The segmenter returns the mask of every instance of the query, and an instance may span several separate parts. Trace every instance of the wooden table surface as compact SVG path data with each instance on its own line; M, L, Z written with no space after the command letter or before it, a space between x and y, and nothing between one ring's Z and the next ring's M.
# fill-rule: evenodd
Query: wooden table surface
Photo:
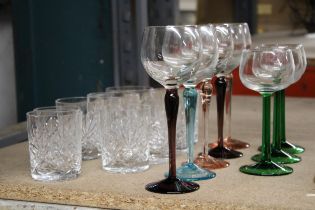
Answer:
M82 172L78 179L68 181L51 183L34 181L30 176L28 146L26 142L0 149L0 199L7 199L51 203L75 205L104 208L127 209L315 209L315 185L314 181L315 171L315 99L297 98L287 98L287 137L293 142L303 146L307 149L301 156L303 162L291 165L294 169L294 173L286 176L272 177L264 177L247 175L239 172L239 166L253 162L249 158L256 153L261 140L261 99L257 97L234 96L233 101L232 126L232 136L251 143L251 148L243 150L244 157L237 159L230 160L231 166L225 169L215 170L218 176L214 179L200 182L200 190L190 194L174 195L163 195L147 192L144 188L145 184L162 179L164 173L168 168L167 164L155 165L145 172L133 174L111 174L102 170L100 160L84 161L82 167ZM216 137L216 127L215 100L213 100L211 110L212 114L211 123L211 139ZM184 154L177 154L177 165L186 159ZM196 151L200 151L200 145L197 145Z

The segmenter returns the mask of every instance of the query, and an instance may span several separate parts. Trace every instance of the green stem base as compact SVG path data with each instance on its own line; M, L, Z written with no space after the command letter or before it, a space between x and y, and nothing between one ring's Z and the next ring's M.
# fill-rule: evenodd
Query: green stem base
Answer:
M282 150L272 149L271 154L271 160L276 163L281 164L290 164L297 163L301 161L301 158L297 156L293 155L291 155L287 153ZM252 160L257 162L261 161L261 154L256 154L258 155L255 155L251 158Z
M291 154L300 154L304 152L306 150L302 147L297 145L295 145L287 141L283 141L285 142L281 142L281 146L282 150L283 150L288 153Z
M243 173L252 175L265 176L277 176L291 174L293 171L294 170L290 167L281 165L276 163L272 161L262 161L252 165L248 165L242 166L239 170Z

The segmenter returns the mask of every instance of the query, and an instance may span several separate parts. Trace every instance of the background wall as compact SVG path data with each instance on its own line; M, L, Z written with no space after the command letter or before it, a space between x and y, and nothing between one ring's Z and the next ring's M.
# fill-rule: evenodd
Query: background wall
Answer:
M15 75L14 66L13 45L12 30L12 26L10 17L9 13L3 10L0 10L0 129L8 125L16 123L17 119L16 100Z

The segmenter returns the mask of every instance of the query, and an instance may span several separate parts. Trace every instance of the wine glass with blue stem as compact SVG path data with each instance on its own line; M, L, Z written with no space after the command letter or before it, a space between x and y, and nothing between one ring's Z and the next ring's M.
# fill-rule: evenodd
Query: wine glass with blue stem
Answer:
M198 31L199 35L202 42L202 57L200 61L200 65L198 69L194 75L190 79L183 84L185 88L183 92L184 105L185 109L186 129L186 139L188 147L187 160L181 167L177 168L176 173L179 178L183 180L192 181L204 180L213 178L217 175L215 173L200 167L194 163L194 140L196 116L196 110L198 93L195 86L205 78L212 77L216 71L215 68L218 58L218 51L215 30L214 26L210 24L207 25L198 25ZM168 173L165 174L168 176Z
M141 50L141 61L148 75L161 84L166 89L165 98L165 107L167 119L168 131L169 155L169 173L166 179L156 182L151 183L146 185L146 190L156 193L161 193L165 194L169 193L173 194L180 193L187 193L195 191L199 189L199 185L196 183L179 179L176 175L176 122L177 118L179 101L178 92L178 86L189 80L199 67L202 54L202 44L198 32L198 28L195 26L149 26L144 29Z

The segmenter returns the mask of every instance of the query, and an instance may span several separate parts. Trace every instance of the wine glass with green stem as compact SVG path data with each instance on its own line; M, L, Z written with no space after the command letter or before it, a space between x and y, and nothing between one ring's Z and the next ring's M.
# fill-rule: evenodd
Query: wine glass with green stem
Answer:
M215 67L217 63L218 57L218 50L216 38L215 29L213 25L209 24L205 25L198 25L198 32L202 42L202 57L199 68L193 76L189 80L184 83L185 88L183 92L184 105L185 109L186 129L186 139L188 147L187 162L183 163L181 167L177 168L176 173L178 177L183 180L192 181L204 180L213 178L217 175L215 173L205 169L201 168L193 162L194 160L194 139L196 119L196 109L198 93L197 94L196 86L200 81L206 77L212 77L215 72ZM168 172L164 175L168 176Z
M214 25L215 29L216 39L218 46L218 61L216 65L213 69L209 69L209 74L203 75L202 82L198 85L200 85L200 94L202 106L201 130L201 134L197 136L199 136L203 146L203 150L196 158L194 162L199 166L208 170L224 168L229 166L228 162L220 158L215 158L208 155L208 142L210 141L210 137L209 133L211 124L210 123L210 105L213 88L211 82L214 75L221 69L225 67L233 52L233 40L231 32L227 26L223 25Z
M243 154L233 149L228 147L224 143L223 133L224 117L224 106L227 89L228 80L226 79L227 75L229 77L234 69L239 65L241 53L243 49L246 49L246 41L243 24L237 23L225 23L221 25L227 26L231 33L233 40L233 53L227 61L225 67L221 68L217 75L217 80L216 78L215 84L217 96L217 104L218 134L218 138L217 145L213 146L210 143L210 149L208 153L211 156L218 158L224 158L228 159L241 157ZM230 97L228 104L230 106ZM231 87L228 88L231 89Z
M202 54L202 44L198 32L198 28L195 26L149 26L144 29L141 50L141 61L148 75L161 84L166 89L165 98L165 107L167 119L168 131L169 155L169 173L166 179L156 182L151 183L146 185L145 189L149 191L157 193L169 194L187 193L195 191L199 189L199 185L196 183L179 179L176 175L176 125L179 101L178 92L178 86L191 78L191 77L199 67Z
M286 138L285 118L285 92L284 90L279 93L279 94L281 106L280 117L280 133L279 137L281 140L281 148L286 152L292 154L298 154L303 153L305 149L303 147L290 143ZM299 49L300 49L302 57L303 65L300 69L296 69L295 79L295 83L296 82L301 78L305 71L307 66L307 61L305 51L303 45L299 45L295 47ZM293 48L296 46L292 45L286 45L289 47Z
M284 164L296 163L301 161L301 158L295 155L285 151L282 147L283 138L285 141L285 107L284 103L285 99L285 89L275 92L274 97L273 125L273 137L271 151L271 158L274 162ZM294 60L295 66L294 82L298 81L301 77L305 71L306 67L306 58L304 49L303 45L299 44L280 44L282 45L276 44L264 44L256 48L282 48L291 49ZM257 161L261 160L261 156L262 155L258 154L254 156L253 155L252 160Z
M261 94L263 102L262 123L262 154L259 162L252 165L245 165L240 168L240 171L244 173L254 175L269 176L284 175L292 173L293 169L287 166L282 165L273 161L271 157L270 134L270 103L272 94L277 91L284 89L294 82L295 68L294 60L291 49L270 47L272 48L261 48L250 50L243 50L240 65L239 71L241 82L248 88L258 92Z

